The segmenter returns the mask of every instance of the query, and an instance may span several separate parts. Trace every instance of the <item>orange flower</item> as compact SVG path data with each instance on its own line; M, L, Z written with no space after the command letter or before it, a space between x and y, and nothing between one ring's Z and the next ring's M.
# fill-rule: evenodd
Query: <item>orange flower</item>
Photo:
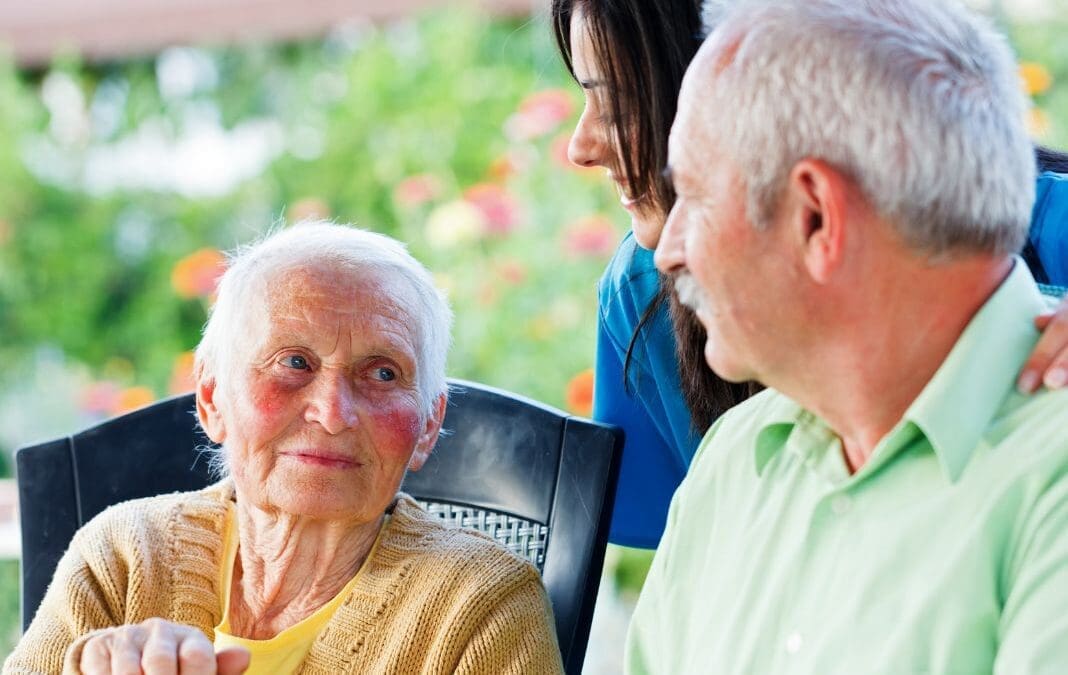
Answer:
M118 415L127 412L143 407L155 401L156 399L154 392L149 388L142 386L135 386L123 390L119 393L113 407L109 412L114 415Z
M568 225L564 232L564 239L563 246L566 252L572 256L605 257L611 254L619 238L616 228L610 220L600 215L593 215L578 220Z
M1019 74L1023 84L1024 89L1028 95L1034 96L1045 92L1052 86L1052 77L1048 70L1041 64L1033 62L1022 62L1019 67Z
M320 220L330 218L331 214L330 206L322 199L315 197L308 197L299 200L291 205L288 209L287 218L289 222L294 223L306 220Z
M515 199L503 187L489 183L482 183L467 189L464 193L464 199L475 206L482 213L486 232L494 234L507 234L515 228L519 218L519 208Z
M214 293L218 279L226 269L226 259L220 251L210 248L203 248L192 253L178 261L172 270L171 279L172 286L178 295L183 298L206 297Z
M575 375L568 383L565 396L568 409L576 414L587 417L592 414L593 402L594 373L592 369L586 369Z
M173 363L171 377L169 382L168 391L172 394L179 394L193 391L195 387L195 382L193 376L193 370L195 355L192 351L180 353Z

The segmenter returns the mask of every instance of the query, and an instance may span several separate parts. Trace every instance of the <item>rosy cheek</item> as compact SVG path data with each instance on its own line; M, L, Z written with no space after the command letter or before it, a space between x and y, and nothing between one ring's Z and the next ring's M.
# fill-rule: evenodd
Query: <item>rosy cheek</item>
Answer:
M374 425L381 435L379 449L386 450L395 455L404 456L412 450L422 433L421 422L418 406L406 401L402 403L387 404L372 407L369 412Z
M272 379L265 378L250 385L249 393L256 414L262 418L271 418L282 410L298 388L292 384Z

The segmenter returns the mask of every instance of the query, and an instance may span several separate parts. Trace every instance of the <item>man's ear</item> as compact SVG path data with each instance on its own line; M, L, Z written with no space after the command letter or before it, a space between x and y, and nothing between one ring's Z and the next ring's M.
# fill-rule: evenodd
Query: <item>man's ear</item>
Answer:
M416 444L415 449L407 467L413 471L418 471L425 463L429 457L437 441L445 414L447 402L447 394L443 393L435 400L430 413L427 417L426 424L423 432Z
M194 370L194 377L196 384L196 407L198 419L207 436L216 444L222 444L226 438L226 431L223 419L216 405L215 395L217 390L217 381L213 374L207 372L202 362L197 360Z
M802 159L791 170L788 180L789 227L793 229L793 236L802 248L803 263L812 279L819 284L826 284L843 261L847 237L853 234L847 221L851 184L845 176L831 165L817 159Z

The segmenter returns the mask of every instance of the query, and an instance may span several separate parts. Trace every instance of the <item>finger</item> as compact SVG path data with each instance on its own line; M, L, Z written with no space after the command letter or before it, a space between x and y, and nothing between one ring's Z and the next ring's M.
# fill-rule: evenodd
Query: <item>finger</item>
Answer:
M241 675L248 667L250 663L250 653L244 647L232 647L220 651L216 655L218 675Z
M1036 390L1040 384L1045 383L1047 387L1057 388L1068 384L1068 302L1062 302L1055 315L1037 318L1035 324L1043 329L1042 336L1024 366L1017 383L1018 389L1024 393L1030 393ZM1040 326L1041 319L1045 319L1045 326Z
M90 639L85 644L82 650L79 666L80 670L87 675L103 675L111 672L111 646L112 634L109 632Z
M179 671L181 675L216 675L216 659L213 645L203 633L196 629L183 626L184 631L179 635L178 648L178 655Z
M141 657L141 667L145 675L178 675L178 653L177 637L174 630L174 626L163 620L151 620L144 623L149 632Z
M111 642L111 661L110 666L112 675L141 675L141 654L146 636L145 631L136 625L117 627Z
M1050 323L1055 316L1052 314L1043 314L1035 317L1034 322L1035 327L1040 331L1044 331Z

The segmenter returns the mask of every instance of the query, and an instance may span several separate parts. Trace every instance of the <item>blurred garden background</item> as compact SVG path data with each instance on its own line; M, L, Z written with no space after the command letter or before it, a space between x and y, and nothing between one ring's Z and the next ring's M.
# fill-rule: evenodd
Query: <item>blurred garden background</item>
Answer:
M147 55L99 59L61 48L46 62L25 62L0 47L0 363L0 474L10 477L14 448L71 431L190 388L191 358L227 249L305 217L326 217L384 232L405 241L449 293L457 315L449 374L503 387L578 413L590 414L597 280L629 222L603 172L576 169L566 160L566 145L582 99L558 60L546 18L547 1L529 13L503 15L445 4L387 20L348 20L305 40L167 45ZM982 5L1008 32L1021 60L1021 82L1035 101L1028 123L1039 142L1068 148L1068 5L1062 0L1016 4L1006 1ZM18 639L17 535L0 527L0 536L12 539L0 568L0 656ZM612 549L608 559L606 601L625 608L643 580L649 554ZM611 660L598 662L596 654L621 652L620 636L601 646L595 626L588 671L612 672Z

